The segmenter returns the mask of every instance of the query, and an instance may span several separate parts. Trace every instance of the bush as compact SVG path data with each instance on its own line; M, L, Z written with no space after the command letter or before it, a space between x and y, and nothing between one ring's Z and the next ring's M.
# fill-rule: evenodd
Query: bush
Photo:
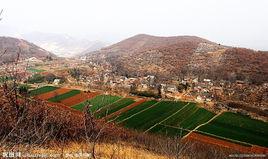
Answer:
M35 74L26 81L29 83L41 83L45 81L45 77L39 74Z
M147 91L131 91L130 93L134 94L135 95L147 97L160 98L161 98L161 96L158 92L158 94L153 92Z

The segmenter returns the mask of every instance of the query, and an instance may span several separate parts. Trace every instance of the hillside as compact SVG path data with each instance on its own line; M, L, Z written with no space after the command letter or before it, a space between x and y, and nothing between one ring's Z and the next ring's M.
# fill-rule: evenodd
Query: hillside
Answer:
M145 75L149 74L158 76L160 79L167 80L175 78L193 75L202 78L234 80L247 80L251 82L262 83L267 82L268 76L268 61L267 63L268 56L267 52L263 52L240 48L234 48L217 44L208 40L193 36L158 37L142 34L140 34L100 50L100 51L88 53L86 58L90 61L107 62L110 64L114 71L120 74L133 76L138 75Z
M6 53L2 55L0 61L3 62L9 62L14 60L17 58L19 51L20 53L20 59L35 57L39 59L43 59L49 56L52 57L56 57L55 55L33 44L29 42L22 39L20 39L9 37L0 37L0 52L3 53L6 51Z

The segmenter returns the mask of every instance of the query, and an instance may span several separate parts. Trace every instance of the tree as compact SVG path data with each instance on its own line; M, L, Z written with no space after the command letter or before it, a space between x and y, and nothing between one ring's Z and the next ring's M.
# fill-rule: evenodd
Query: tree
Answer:
M69 70L69 74L78 81L79 81L80 77L82 74L82 70L78 68L73 68Z

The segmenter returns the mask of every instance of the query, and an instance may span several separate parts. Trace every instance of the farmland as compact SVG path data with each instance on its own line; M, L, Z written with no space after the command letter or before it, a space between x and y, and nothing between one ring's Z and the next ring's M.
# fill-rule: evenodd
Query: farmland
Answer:
M89 102L92 105L91 110L93 112L94 112L101 108L105 106L113 103L120 99L121 99L121 97L109 95L99 95L94 98L90 100L80 103L72 107L73 108L78 110L82 110L85 105Z
M33 89L30 93L31 96L34 96L46 93L52 91L56 90L57 88L58 90L58 87L50 86L43 86L45 87L38 88L34 90Z
M83 102L96 96L97 95L99 94L94 92L88 93L80 92L80 93L69 98L67 98L63 100L59 101L63 104L67 106L71 106L76 105Z
M171 117L161 124L174 126L176 127L180 127L186 129L192 130L193 129L199 125L206 122L214 116L215 114L206 110L202 108L197 107L195 103L191 103L185 107L180 111L176 113Z
M204 138L214 138L217 143L224 143L231 146L235 143L243 146L254 147L259 146L268 147L268 124L264 122L252 119L246 116L234 113L228 112L216 115L216 114L198 106L196 103L177 101L170 101L164 100L160 101L144 99L135 100L132 98L125 98L113 95L106 95L95 92L86 93L79 90L61 88L50 86L47 86L30 91L30 94L34 97L52 102L56 102L65 106L81 111L87 104L91 105L90 110L96 118L103 118L104 120L111 121L126 128L150 133L159 134L172 137L183 137L191 139L196 139L196 136L204 136ZM225 143L230 142L230 144Z
M135 102L133 99L129 98L125 98L123 99L122 99L110 105L106 106L102 108L97 112L96 111L95 115L97 118L101 118L111 114L131 104Z
M49 99L48 100L48 101L53 102L60 102L62 100L69 98L78 94L82 91L79 90L72 90L63 94L57 95Z
M261 146L268 147L268 124L264 122L252 119L246 116L233 113L229 112L226 112L216 118L216 119L209 123L199 128L198 131L202 132L207 135L211 134L212 135L217 136L221 138L234 140Z
M148 108L153 105L157 103L157 101L153 100L149 101L147 101L133 108L128 111L124 112L117 117L115 119L116 122L120 122L137 113Z
M185 105L188 103L183 102L163 101L162 101L149 108L136 114L130 118L121 123L122 124L126 127L129 128L136 129L144 131L148 129L152 126L160 122L171 115L179 110Z

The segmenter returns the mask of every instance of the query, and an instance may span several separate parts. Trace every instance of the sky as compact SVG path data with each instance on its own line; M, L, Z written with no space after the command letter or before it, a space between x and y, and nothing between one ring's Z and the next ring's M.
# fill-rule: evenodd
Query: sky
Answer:
M268 50L268 0L41 0L0 0L0 8L4 9L0 23L0 35L10 35L19 37L22 34L34 32L65 34L75 37L84 38L91 40L99 40L114 43L137 34L148 34L158 36L168 36L191 35L198 36L219 43L226 45L250 48L258 50Z

